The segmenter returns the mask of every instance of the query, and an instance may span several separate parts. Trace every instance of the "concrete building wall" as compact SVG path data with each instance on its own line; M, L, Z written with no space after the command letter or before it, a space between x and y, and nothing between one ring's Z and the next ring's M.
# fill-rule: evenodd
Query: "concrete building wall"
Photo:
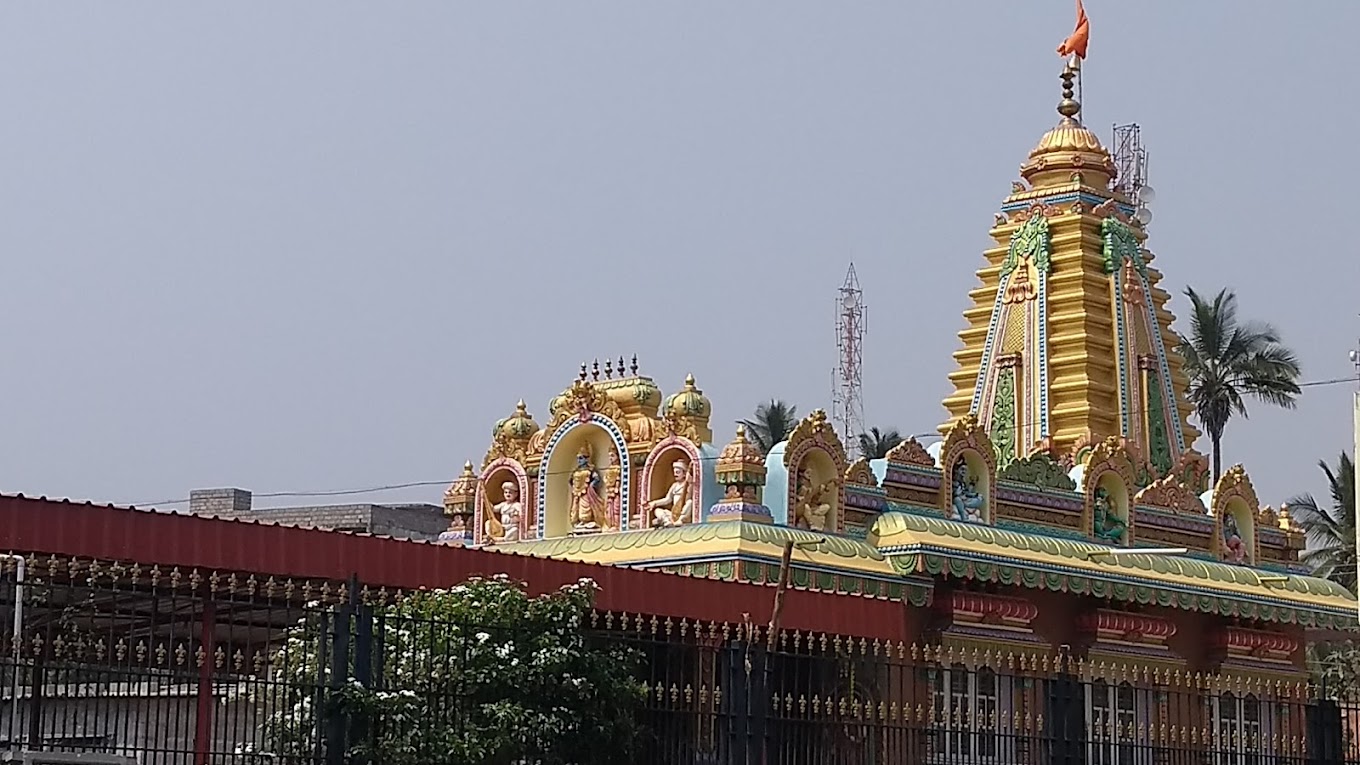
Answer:
M442 508L432 505L384 505L367 503L267 508L253 508L251 491L232 488L195 490L190 493L189 511L193 514L240 520L253 520L306 527L368 533L406 539L432 541L448 527L448 520L444 518Z

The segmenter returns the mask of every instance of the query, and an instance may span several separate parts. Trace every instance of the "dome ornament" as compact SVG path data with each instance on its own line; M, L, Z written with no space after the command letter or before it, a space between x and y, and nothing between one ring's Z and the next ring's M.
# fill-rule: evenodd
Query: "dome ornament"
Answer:
M1060 75L1062 82L1062 99L1056 109L1065 119L1064 121L1071 121L1079 124L1078 116L1082 105L1075 99L1074 80L1078 75L1078 71L1069 64Z

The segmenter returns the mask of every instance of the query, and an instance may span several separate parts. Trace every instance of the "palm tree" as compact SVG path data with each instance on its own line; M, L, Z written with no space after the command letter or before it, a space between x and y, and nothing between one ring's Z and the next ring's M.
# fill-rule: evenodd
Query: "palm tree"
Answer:
M778 399L772 399L767 403L762 403L756 409L753 419L740 421L745 427L747 435L763 452L768 453L773 446L786 440L798 424L796 407Z
M1205 302L1193 288L1186 288L1186 294L1192 303L1190 336L1178 335L1179 345L1189 383L1188 396L1200 423L1212 441L1213 477L1216 483L1221 474L1221 438L1228 422L1234 415L1248 416L1244 397L1251 396L1263 402L1289 409L1295 408L1298 394L1299 363L1292 350L1283 345L1277 331L1266 323L1238 323L1236 295L1223 289L1209 302Z
M1318 462L1327 478L1331 500L1330 508L1319 507L1313 496L1306 493L1287 500L1292 516L1306 534L1309 548L1302 553L1301 561L1310 566L1318 576L1326 577L1355 591L1357 570L1355 500L1355 467L1351 456L1342 451L1334 468L1324 460Z
M861 433L858 437L859 442L860 456L869 459L880 459L885 458L890 450L905 440L896 428L892 428L881 431L878 427L873 427L866 433Z

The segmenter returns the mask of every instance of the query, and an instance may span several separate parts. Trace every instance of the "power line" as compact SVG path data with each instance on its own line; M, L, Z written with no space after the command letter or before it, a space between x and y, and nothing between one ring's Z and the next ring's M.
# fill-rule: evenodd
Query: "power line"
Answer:
M284 491L256 494L252 494L252 498L306 498L363 495L409 488L449 486L456 478L430 480L381 485L358 489L303 491ZM1355 383L1358 378L1353 376L1297 383L1300 389ZM189 503L189 497L149 502L129 503L133 506L173 506ZM906 435L903 439L937 439L941 437L937 430ZM575 467L563 470L539 471L538 476L567 475L575 471ZM1009 425L990 429L993 433L1019 429L1019 425ZM720 455L701 455L700 461L716 461ZM1145 414L1147 409L1132 409L1129 414Z

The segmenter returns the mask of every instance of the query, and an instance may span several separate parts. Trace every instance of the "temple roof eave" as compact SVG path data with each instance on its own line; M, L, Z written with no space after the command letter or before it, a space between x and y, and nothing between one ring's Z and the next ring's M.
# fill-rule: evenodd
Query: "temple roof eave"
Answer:
M572 536L497 546L497 551L570 560L582 560L615 565L657 565L698 560L734 560L740 558L781 558L784 542L795 542L792 563L797 566L887 578L900 579L901 574L880 550L862 540L840 535L819 533L787 526L733 521L697 523L679 526L604 534Z
M1356 630L1357 599L1331 580L1291 574L1278 584L1266 583L1253 568L1165 555L1122 555L1102 560L1092 554L1113 548L1090 542L1034 535L897 511L882 516L875 527L879 547L903 573L978 573L978 568L1012 567L1029 573L1018 577L1021 585L1080 591L1082 583L1102 583L1093 588L1132 599L1197 610L1222 610L1217 600L1232 601L1234 616L1247 611L1267 620L1302 621L1309 627L1318 621L1339 629Z

